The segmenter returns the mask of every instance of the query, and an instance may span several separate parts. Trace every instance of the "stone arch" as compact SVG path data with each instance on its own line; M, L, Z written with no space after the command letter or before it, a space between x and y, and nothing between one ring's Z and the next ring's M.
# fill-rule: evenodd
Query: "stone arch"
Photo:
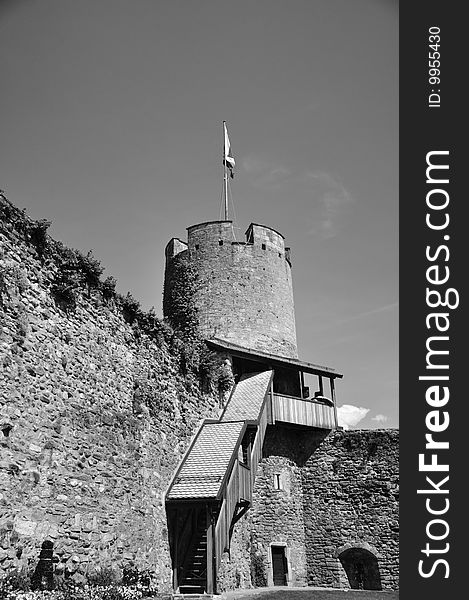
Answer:
M367 542L358 541L354 542L346 543L335 550L334 554L334 558L339 558L340 554L347 550L354 548L361 548L368 551L372 554L378 559L382 558L381 554L378 551L375 547Z
M378 553L371 545L367 543L360 542L355 544L350 543L343 546L337 550L336 555L345 571L348 579L349 583L351 589L378 590L382 590L381 578L378 561Z

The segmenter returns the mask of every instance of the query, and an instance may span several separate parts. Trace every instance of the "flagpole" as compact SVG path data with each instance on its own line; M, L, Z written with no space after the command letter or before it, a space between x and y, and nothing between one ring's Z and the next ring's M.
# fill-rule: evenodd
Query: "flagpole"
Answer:
M226 123L227 122L223 121L223 153L224 175L224 220L227 221L228 219L228 186L226 152Z

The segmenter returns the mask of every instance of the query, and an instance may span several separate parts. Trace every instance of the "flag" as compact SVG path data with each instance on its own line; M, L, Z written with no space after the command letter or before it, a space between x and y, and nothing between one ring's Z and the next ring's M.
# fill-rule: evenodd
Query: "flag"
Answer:
M232 155L231 151L231 147L228 135L227 127L224 121L224 153L223 164L229 168L230 172L230 177L234 179L233 170L235 166L235 161Z

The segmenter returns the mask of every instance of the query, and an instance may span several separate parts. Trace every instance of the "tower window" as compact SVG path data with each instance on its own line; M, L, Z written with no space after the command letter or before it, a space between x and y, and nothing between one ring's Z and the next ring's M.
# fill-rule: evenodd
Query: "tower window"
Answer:
M264 243L263 242L261 246L263 250L266 250L266 244Z
M274 479L273 481L275 490L279 490L283 489L281 479L281 474L279 473L274 473Z
M219 246L223 246L223 240L219 240L218 244L219 242Z
M200 245L199 244L195 244L195 250L199 250Z

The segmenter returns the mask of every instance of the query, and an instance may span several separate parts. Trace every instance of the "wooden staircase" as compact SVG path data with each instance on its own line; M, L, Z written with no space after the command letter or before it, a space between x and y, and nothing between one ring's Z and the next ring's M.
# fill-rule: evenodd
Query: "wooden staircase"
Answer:
M187 554L183 570L181 576L181 582L179 586L179 592L182 594L201 594L206 590L207 560L207 524L206 513L202 510L199 517L197 528L194 534L193 542Z
M166 508L174 577L174 587L181 595L211 593L216 590L216 575L220 567L223 553L229 549L234 525L250 508L257 469L261 457L266 428L271 415L270 405L273 371L249 374L234 387L224 412L218 421L206 420L199 429L172 480L166 496ZM222 474L214 454L208 456L213 447L209 442L216 439L226 456L227 447L230 453ZM210 462L215 466L210 470Z

